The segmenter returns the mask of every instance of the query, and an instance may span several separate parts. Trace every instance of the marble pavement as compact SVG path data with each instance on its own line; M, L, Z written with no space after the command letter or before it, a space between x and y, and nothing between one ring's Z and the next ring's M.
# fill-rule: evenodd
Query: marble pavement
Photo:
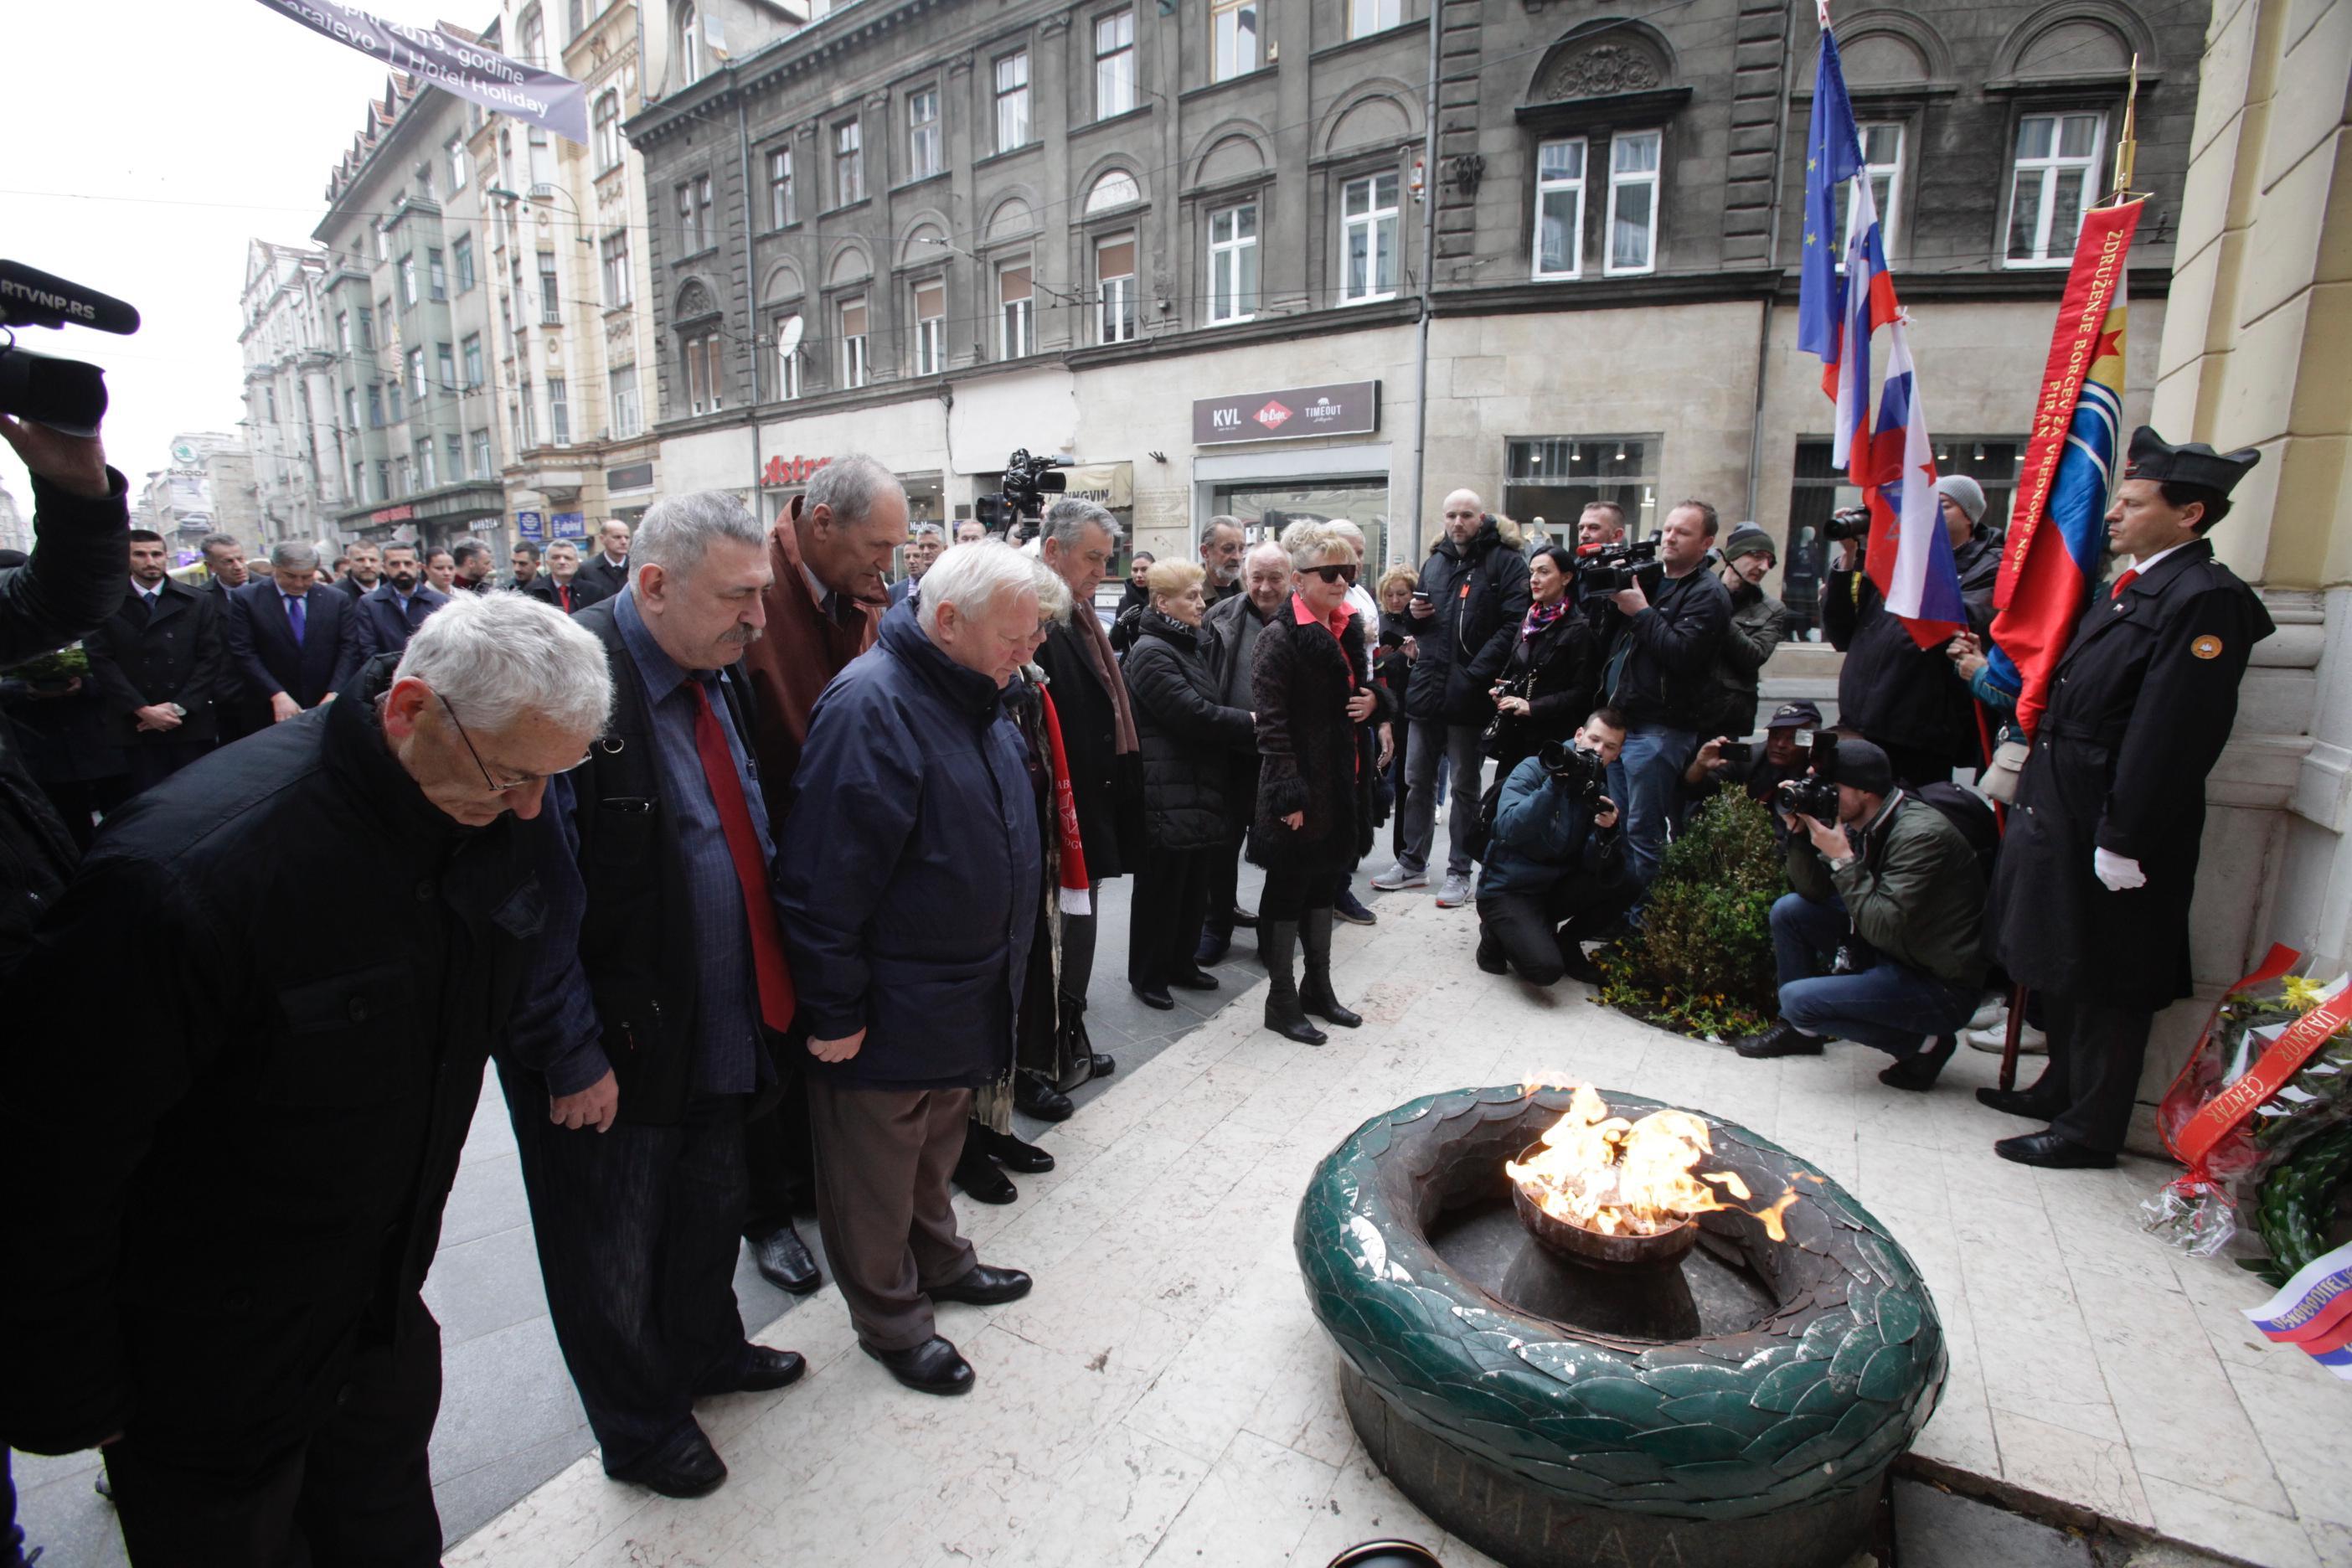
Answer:
M1309 1313L1289 1250L1294 1204L1317 1160L1367 1116L1423 1092L1556 1072L1706 1109L1779 1141L1845 1182L1903 1240L1929 1279L1951 1339L1951 1380L1916 1454L1956 1482L2280 1568L2352 1562L2352 1390L2250 1331L2236 1311L2265 1292L2229 1264L2179 1258L2137 1230L2133 1207L2167 1173L2145 1161L2108 1173L2042 1173L1999 1162L1989 1144L2020 1125L1977 1106L1967 1089L1992 1080L1994 1058L1964 1050L1934 1094L1906 1095L1877 1084L1878 1053L1834 1044L1824 1058L1754 1063L1598 1009L1573 983L1545 993L1475 970L1473 916L1406 894L1381 900L1379 926L1341 929L1338 982L1370 1021L1315 1049L1262 1032L1253 994L1165 1049L1046 1142L1060 1163L1003 1210L959 1203L987 1259L1035 1272L1034 1295L1003 1309L943 1308L942 1326L976 1364L978 1391L946 1402L901 1390L856 1349L837 1294L829 1287L760 1337L806 1352L812 1374L783 1394L711 1401L703 1416L733 1476L712 1498L675 1503L606 1480L591 1455L451 1549L452 1568L855 1563L868 1568L999 1564L1321 1568L1344 1545L1391 1533L1423 1540L1454 1568L1488 1562L1429 1522L1366 1461L1339 1406L1331 1350Z

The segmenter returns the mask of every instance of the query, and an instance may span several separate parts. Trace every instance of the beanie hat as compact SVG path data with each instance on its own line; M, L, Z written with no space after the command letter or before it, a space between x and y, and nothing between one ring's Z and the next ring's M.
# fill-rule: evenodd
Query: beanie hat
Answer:
M1743 521L1734 525L1727 537L1721 551L1722 558L1727 563L1751 553L1763 552L1777 562L1777 549L1769 533L1753 521Z
M1955 474L1940 477L1935 485L1938 493L1957 502L1972 523L1980 522L1987 508L1987 499L1979 482L1971 477Z

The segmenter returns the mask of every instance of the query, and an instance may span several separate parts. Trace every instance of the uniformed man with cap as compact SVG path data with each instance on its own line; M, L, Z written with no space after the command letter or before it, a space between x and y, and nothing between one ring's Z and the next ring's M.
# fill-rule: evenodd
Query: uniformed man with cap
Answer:
M2093 594L2056 668L1999 860L1990 910L1999 958L2015 981L2042 994L2051 1058L2042 1079L2029 1089L1978 1091L1994 1109L2050 1122L2048 1130L1996 1142L2004 1159L2053 1168L2111 1167L2126 1134L2154 1012L2191 992L2188 929L2203 826L2206 778L2228 740L2251 648L2274 629L2254 592L2215 559L2208 533L2230 510L2229 492L2260 458L2251 448L2222 455L2198 442L2173 446L2144 426L2131 438L2129 463L2107 515L2109 546L2125 570Z

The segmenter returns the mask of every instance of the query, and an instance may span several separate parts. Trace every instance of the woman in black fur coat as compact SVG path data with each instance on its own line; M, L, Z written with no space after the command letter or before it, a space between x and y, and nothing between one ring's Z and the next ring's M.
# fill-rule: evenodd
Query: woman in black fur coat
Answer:
M1285 530L1281 540L1297 574L1289 604L1267 621L1256 643L1252 682L1262 775L1247 854L1268 872L1259 909L1258 938L1271 983L1265 1016L1266 1027L1301 1043L1323 1044L1328 1037L1307 1019L1310 1013L1340 1026L1358 1027L1362 1019L1338 1002L1329 980L1332 902L1339 878L1370 849L1376 808L1376 731L1393 706L1386 691L1360 680L1368 630L1347 604L1358 567L1350 543L1318 522L1302 521ZM1305 983L1293 980L1292 953L1304 946Z

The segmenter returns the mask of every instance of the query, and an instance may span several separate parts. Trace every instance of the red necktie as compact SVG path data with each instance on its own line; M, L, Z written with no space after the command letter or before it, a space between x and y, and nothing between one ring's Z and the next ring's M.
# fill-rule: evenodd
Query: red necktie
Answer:
M754 826L730 748L701 679L689 676L688 682L696 701L696 747L723 828L742 895L752 948L761 1017L769 1027L781 1033L789 1029L796 1005L789 967Z
M2111 599L2119 599L2122 594L2139 574L2138 571L2135 568L2125 571L2116 580L2111 591Z
M570 613L572 609L572 592L567 584L558 584L558 591L562 597L562 608L565 613Z

